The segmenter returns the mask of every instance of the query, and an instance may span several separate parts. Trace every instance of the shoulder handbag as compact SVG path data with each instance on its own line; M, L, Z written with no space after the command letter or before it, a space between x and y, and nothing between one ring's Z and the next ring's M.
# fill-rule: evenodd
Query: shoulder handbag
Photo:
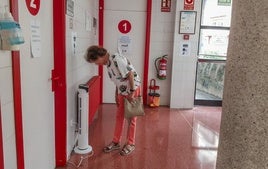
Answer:
M128 99L125 98L124 101L124 114L125 118L131 118L137 116L141 116L145 115L144 109L143 105L142 96L137 96L139 97L135 98L133 102L129 102Z

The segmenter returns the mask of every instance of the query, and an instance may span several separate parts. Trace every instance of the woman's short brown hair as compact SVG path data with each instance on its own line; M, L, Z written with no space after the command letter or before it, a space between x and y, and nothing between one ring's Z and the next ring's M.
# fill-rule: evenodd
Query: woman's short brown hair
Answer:
M105 55L107 52L108 51L104 48L100 46L94 45L89 47L88 47L87 51L85 55L85 57L86 61L91 63L97 60L99 56L100 57L106 56Z

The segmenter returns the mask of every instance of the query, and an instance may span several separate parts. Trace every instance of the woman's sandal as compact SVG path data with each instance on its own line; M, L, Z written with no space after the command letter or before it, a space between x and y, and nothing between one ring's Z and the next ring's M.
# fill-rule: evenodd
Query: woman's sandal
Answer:
M104 147L103 151L106 153L108 153L112 151L120 149L120 144L119 143L111 142L110 144L105 147Z
M134 151L135 147L135 145L126 144L126 146L125 144L123 148L120 152L120 156L121 155L123 156L128 155Z

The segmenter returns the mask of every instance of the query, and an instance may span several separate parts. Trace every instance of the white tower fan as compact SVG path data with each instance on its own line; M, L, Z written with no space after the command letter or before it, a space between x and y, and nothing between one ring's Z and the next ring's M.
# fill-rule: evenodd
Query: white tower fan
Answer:
M88 107L89 101L88 90L88 86L84 84L80 84L82 85L79 85L78 94L78 141L77 145L74 150L76 152L74 153L82 154L86 154L92 152L92 147L89 145L88 140L88 121L89 105Z

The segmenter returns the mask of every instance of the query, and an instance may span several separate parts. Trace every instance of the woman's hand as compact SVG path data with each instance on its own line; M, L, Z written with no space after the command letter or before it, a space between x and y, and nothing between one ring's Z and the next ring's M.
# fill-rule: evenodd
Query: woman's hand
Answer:
M118 95L115 95L115 100L117 107L119 106L119 102Z
M136 93L132 92L127 96L127 98L129 102L133 102L135 98L135 94Z
M115 94L115 101L118 108L119 105L118 93L118 89L116 87Z
M129 83L130 87L130 89L134 89L134 73L131 71L129 71L128 76ZM129 102L133 102L135 97L135 90L130 90L130 93L127 97L127 98Z

